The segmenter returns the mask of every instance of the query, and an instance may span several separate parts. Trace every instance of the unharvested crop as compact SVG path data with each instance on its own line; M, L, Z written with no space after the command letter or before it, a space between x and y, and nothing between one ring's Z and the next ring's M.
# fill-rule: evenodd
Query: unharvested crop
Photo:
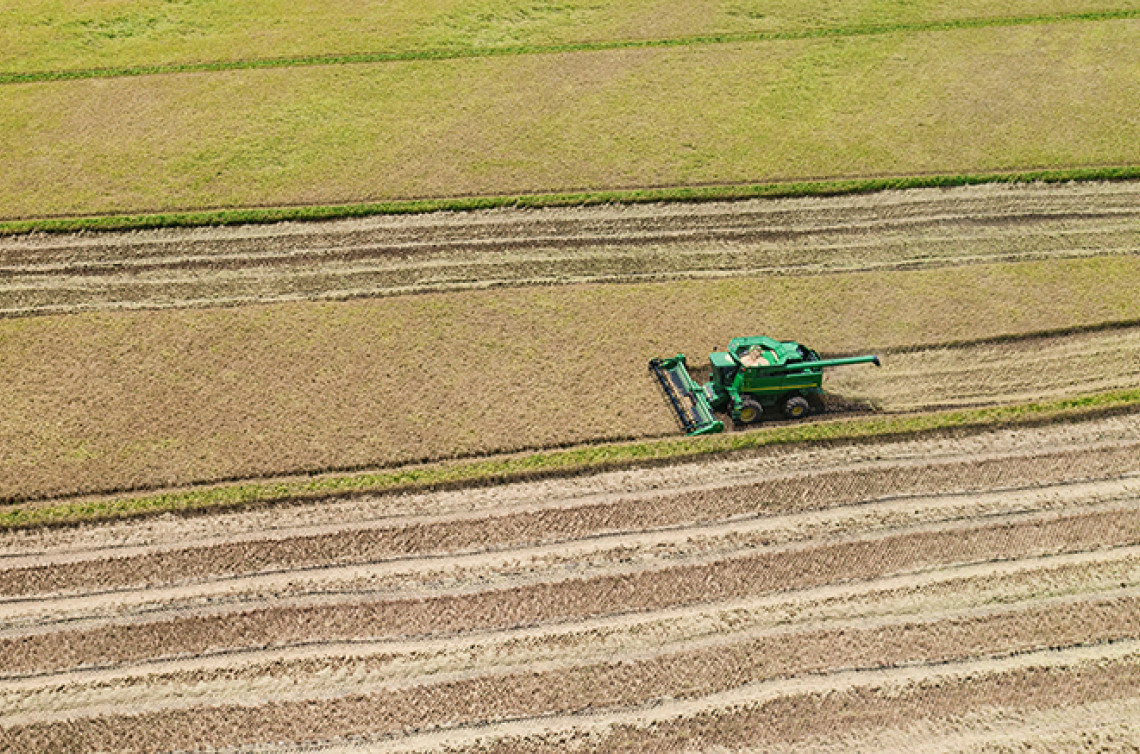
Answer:
M1140 163L1140 136L1133 116L1140 51L1134 43L1138 21L1122 20L869 36L473 59L187 74L0 86L0 218L417 198L847 177L1091 167ZM1096 49L1096 66L1080 64L1086 49Z
M998 22L1020 18L1045 19L1059 14L1092 16L1138 10L1134 0L1012 0L997 7L982 0L931 2L916 8L878 0L837 4L816 2L766 2L762 9L723 0L688 4L683 10L666 0L544 2L532 0L434 0L428 3L403 0L376 5L341 2L296 2L285 8L279 0L259 0L238 4L211 2L187 5L148 0L125 5L88 0L68 3L39 0L6 7L5 25L0 31L0 75L143 70L153 66L187 66L281 60L305 62L360 56L395 57L486 54L504 50L519 52L553 46L625 44L642 40L673 39L676 43L724 36L749 35L848 34L906 26Z
M0 401L7 407L0 420L0 497L32 497L413 461L674 433L676 427L644 370L648 358L683 351L698 361L732 335L761 331L805 341L829 353L948 342L1140 318L1140 258L1108 258L821 276L463 292L332 303L296 303L224 309L85 314L0 321ZM1126 378L1116 363L1079 360L1060 364L1050 383L1066 395L1080 394L1088 384ZM1034 349L1021 349L1025 369L1036 359ZM949 397L925 392L922 399L938 403ZM988 365L981 359L975 369L989 381ZM997 393L979 399L1000 403Z

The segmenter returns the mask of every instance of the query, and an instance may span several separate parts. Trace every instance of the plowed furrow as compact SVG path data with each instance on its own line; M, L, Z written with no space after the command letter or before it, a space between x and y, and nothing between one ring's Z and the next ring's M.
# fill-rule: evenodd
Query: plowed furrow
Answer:
M948 564L1010 559L1140 543L1140 510L1124 509L1017 522L955 527L945 531L919 532L806 547L705 564L681 566L653 571L529 585L507 590L403 600L376 600L362 597L351 602L327 605L273 606L241 612L192 616L151 623L135 623L0 639L1 671L16 674L90 665L101 665L254 646L281 645L320 640L436 635L564 621L614 613L650 610L812 587L837 581L869 579Z
M552 508L470 520L432 522L254 542L244 542L87 562L80 569L70 563L0 570L0 594L12 596L80 589L108 589L133 585L150 585L289 568L368 563L400 557L479 551L594 536L621 531L696 525L747 515L772 515L808 511L890 496L1054 483L1134 472L1140 459L1140 445L1110 446L1068 452L963 461L943 464L889 466L885 468L847 468L809 476L768 479L751 484L678 493L610 500L564 508Z
M642 705L659 698L703 697L762 680L845 669L876 669L907 664L957 662L983 656L1001 656L1051 647L1100 644L1140 636L1140 600L1126 598L1088 600L1063 609L1050 605L968 618L780 635L638 661L495 676L325 700L286 701L253 706L226 706L35 724L5 728L4 735L20 735L15 744L57 745L62 740L87 750L216 747L256 743L265 740L302 740L340 735L371 735L412 731L431 726L457 726L497 719L566 713L585 708L609 708ZM162 738L147 742L147 732Z

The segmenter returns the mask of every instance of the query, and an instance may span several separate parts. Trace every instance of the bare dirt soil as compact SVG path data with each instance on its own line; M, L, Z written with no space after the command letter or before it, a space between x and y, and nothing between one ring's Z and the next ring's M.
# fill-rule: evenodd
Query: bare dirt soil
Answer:
M335 299L507 286L709 278L739 275L796 275L1140 253L1140 183L1087 183L1060 185L997 185L825 198L536 210L502 210L315 223L98 234L52 235L0 238L0 317L114 309L233 305L258 301Z
M482 489L356 499L279 508L0 534L0 748L23 751L212 749L227 748L350 750L558 751L576 745L599 750L891 750L922 739L941 752L1005 742L1092 750L1136 738L1140 642L1140 417L1117 416L1071 424L823 447L777 448L749 457Z

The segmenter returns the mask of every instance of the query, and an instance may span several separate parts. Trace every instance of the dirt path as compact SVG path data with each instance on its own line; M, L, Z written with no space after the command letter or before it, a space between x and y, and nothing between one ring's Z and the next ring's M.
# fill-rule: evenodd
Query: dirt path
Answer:
M41 750L108 749L142 751L306 744L324 750L366 748L538 751L579 743L603 750L710 748L810 749L825 737L836 748L890 748L929 728L946 750L999 728L1009 740L1073 741L1073 728L1125 733L1111 713L1135 708L1140 635L1140 419L1112 417L1082 423L947 437L767 451L750 458L471 490L0 535L0 749Z
M799 274L1140 253L1140 185L1133 183L1087 184L987 186L872 194L862 196L697 204L496 211L299 224L105 234L0 238L0 316L129 308L160 308L306 299L336 299L487 287L692 278L747 274Z

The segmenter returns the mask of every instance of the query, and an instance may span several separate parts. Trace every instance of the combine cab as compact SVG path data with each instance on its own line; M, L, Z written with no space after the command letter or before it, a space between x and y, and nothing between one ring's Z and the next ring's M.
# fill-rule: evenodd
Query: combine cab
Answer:
M879 357L872 355L823 360L812 350L793 341L780 341L764 336L731 339L727 351L710 353L712 380L702 385L694 381L688 371L684 354L650 361L649 367L661 386L687 434L696 435L722 431L725 424L715 416L717 411L728 413L735 423L746 425L758 422L767 413L778 412L788 418L798 418L822 409L822 380L824 367L866 363L880 364Z

